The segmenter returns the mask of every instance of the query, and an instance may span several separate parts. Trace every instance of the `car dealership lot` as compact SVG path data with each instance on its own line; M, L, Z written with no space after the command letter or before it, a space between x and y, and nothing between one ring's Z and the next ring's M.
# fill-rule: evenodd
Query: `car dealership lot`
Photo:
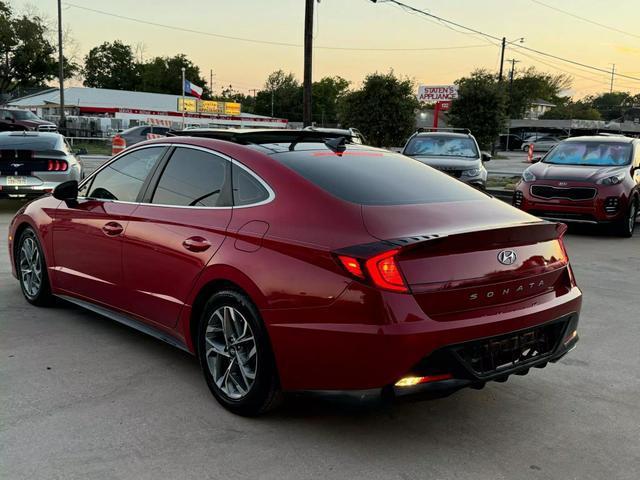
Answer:
M226 412L209 394L196 361L188 355L161 342L80 309L65 305L49 310L28 306L11 274L6 253L7 224L20 202L0 201L0 471L9 479L216 478L311 478L570 479L637 479L640 460L640 409L637 399L640 383L638 368L640 333L637 303L640 290L640 233L631 239L614 238L589 230L572 231L566 242L584 299L578 348L557 364L522 377L513 377L505 384L491 383L483 391L465 390L445 399L389 406L370 402L363 404L328 399L292 398L280 410L259 419L244 419Z

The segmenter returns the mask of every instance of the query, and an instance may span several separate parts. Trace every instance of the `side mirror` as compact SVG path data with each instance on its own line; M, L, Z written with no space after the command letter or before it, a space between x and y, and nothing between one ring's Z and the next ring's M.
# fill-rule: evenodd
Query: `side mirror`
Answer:
M537 163L541 161L542 161L543 156L536 156L538 157L533 157L532 159L532 163Z
M61 183L55 187L52 194L55 199L62 200L76 200L78 196L78 182L75 180L72 180Z
M487 162L491 160L492 159L492 155L490 153L486 152L481 152L481 158L482 162Z
M88 153L87 149L83 147L75 151L75 155L87 155Z

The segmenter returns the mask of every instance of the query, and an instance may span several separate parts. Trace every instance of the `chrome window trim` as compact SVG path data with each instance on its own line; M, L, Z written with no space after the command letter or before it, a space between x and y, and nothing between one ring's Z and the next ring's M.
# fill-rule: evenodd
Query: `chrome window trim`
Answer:
M264 205L269 203L275 199L275 193L271 187L258 175L242 163L227 155L212 149L193 145L174 143L158 143L156 144L150 144L132 148L131 150L125 150L111 159L101 166L89 176L84 179L78 188L81 188L103 169L124 155L139 150L155 147L176 147L185 148L202 151L206 153L215 155L244 170L252 176L265 188L269 195L268 198L260 202L239 206L224 206L220 207L198 206L184 206L164 204L158 204L146 202L129 202L117 200L101 199L97 199L90 197L77 197L80 199L87 199L115 203L143 205L167 208L200 209L218 210L248 208Z

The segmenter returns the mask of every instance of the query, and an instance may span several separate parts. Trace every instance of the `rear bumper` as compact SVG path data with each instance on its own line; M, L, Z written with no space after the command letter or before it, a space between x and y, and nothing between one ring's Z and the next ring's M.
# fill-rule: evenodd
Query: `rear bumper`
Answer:
M581 305L581 291L574 287L564 295L555 297L551 294L531 298L509 308L496 308L492 314L485 313L454 320L439 321L428 318L411 295L388 293L382 294L382 302L378 308L352 305L339 299L331 307L301 311L297 309L262 311L269 331L283 390L361 390L391 388L399 380L416 372L416 368L437 352L453 348L466 343L500 336L532 328L572 316L577 320ZM517 364L512 371L496 371L496 376L482 377L463 372L456 366L452 379L416 387L415 391L438 389L445 391L466 386L478 385L554 360L565 354L572 345L559 348L543 358L537 358L529 365ZM382 310L387 318L388 324L372 324L372 319L381 315ZM401 394L412 393L413 388L402 387Z

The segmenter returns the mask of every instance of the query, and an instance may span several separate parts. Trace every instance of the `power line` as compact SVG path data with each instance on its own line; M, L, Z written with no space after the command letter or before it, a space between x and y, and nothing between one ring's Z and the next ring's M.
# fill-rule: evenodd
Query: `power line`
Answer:
M640 35L625 31L612 26L597 22L593 20L586 18L565 10L547 4L541 1L537 0L531 0L532 2L547 8L564 14L572 17L586 22L606 29L637 38L640 38Z
M302 48L303 44L273 41L258 39L232 36L171 25L136 18L92 8L67 2L64 2L65 5L74 8L141 24L183 32L202 35L230 40L252 43L278 46ZM314 46L315 49L343 51L357 51L388 52L414 52L463 49L485 48L490 45L478 44L476 45L446 46L440 47L402 48L381 48L325 46Z
M496 41L501 41L501 38L461 24L413 7L397 0L387 0L379 3L390 3L401 6L413 12L419 13L428 17L436 19L440 22L449 24ZM609 70L575 61L552 54L538 50L522 45L514 45L514 47L522 50L526 50L547 57L562 61L568 63L604 73L610 74ZM640 81L640 78L627 75L615 74L619 77L625 78L636 81Z

